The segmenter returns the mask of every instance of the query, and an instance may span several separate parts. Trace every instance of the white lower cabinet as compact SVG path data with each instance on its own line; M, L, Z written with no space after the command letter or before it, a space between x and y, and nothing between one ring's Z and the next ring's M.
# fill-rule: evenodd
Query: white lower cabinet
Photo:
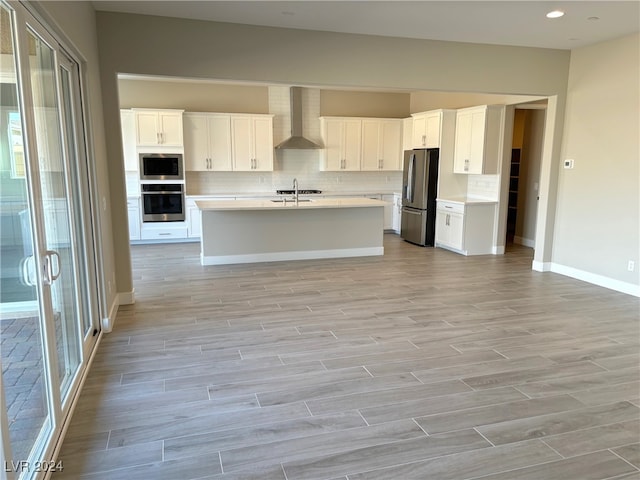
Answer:
M398 234L400 234L401 228L402 206L402 198L400 193L394 193L393 196L393 230Z
M141 232L141 217L140 213L141 211L138 197L131 197L127 199L128 222L129 230L129 236L130 240L140 240Z
M436 236L435 241L436 247L442 247L466 255L478 255L495 253L493 237L495 210L496 203L466 203L444 201L438 200L436 216Z
M384 208L384 227L385 231L389 230L395 230L394 225L395 205L394 198L394 194L381 194L381 200L388 203Z
M196 201L228 200L233 200L235 197L205 197L199 196L196 198L186 198L186 212L187 238L196 240L201 237L201 210L196 206Z
M141 229L141 240L183 240L187 238L187 227L186 222L151 222L147 223L143 223Z

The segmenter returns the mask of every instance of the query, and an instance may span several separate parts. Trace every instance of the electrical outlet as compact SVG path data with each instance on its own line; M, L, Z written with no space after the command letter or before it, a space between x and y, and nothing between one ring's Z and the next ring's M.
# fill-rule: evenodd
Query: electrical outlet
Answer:
M635 269L635 262L633 260L629 260L628 263L628 271L633 272Z

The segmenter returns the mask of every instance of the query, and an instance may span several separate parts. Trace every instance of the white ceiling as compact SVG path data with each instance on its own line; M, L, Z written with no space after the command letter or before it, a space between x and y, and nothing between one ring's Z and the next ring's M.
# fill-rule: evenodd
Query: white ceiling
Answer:
M565 49L581 47L640 31L640 0L618 1L545 0L541 1L366 1L163 1L130 1L93 0L96 10L111 11L277 27L438 40ZM563 10L567 15L555 20L546 19L545 14L553 9Z

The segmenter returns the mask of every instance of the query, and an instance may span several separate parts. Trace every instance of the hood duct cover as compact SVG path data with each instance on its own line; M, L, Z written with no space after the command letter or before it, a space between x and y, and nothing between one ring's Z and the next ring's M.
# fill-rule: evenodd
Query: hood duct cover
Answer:
M290 92L291 136L286 140L282 142L275 147L277 149L320 149L322 147L314 142L303 137L302 103L302 87L291 87Z

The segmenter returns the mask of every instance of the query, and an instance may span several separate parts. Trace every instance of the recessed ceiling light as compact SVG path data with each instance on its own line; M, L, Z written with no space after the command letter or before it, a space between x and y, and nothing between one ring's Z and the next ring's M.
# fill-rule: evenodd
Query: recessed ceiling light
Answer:
M559 10L555 10L547 13L546 16L548 18L559 18L565 15L565 14L563 11Z
M587 20L592 21L598 21L600 18L596 16L590 16L592 17L588 17Z

